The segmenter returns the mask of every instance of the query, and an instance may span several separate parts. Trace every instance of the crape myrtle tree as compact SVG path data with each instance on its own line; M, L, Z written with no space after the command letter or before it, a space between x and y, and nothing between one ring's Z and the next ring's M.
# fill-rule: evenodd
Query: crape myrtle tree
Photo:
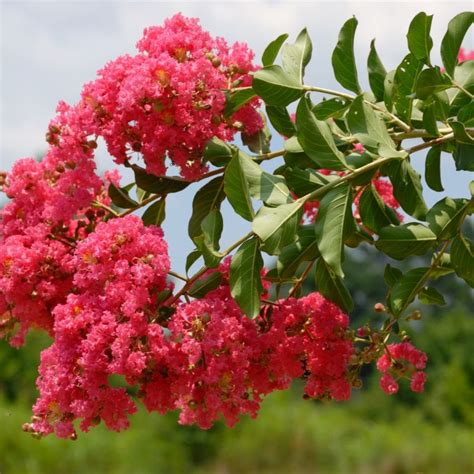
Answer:
M307 84L303 77L312 57L312 42L304 29L292 44L285 33L267 45L259 66L245 43L230 44L205 32L196 20L177 14L159 27L148 27L137 44L138 54L120 56L100 70L96 79L85 85L76 106L61 102L45 136L50 147L41 162L22 158L0 180L9 202L0 213L0 334L14 346L21 346L30 328L44 329L54 340L41 354L38 381L39 396L25 430L39 437L50 433L75 440L77 426L84 432L103 421L112 431L126 428L139 399L149 411L180 410L180 423L208 428L221 417L232 427L243 413L255 417L266 393L288 388L294 379L304 380L304 398L345 400L361 385L360 372L364 364L376 363L383 391L394 395L400 383L408 383L414 392L424 391L426 354L413 346L398 322L421 318L420 311L410 310L410 303L444 304L443 297L429 282L454 272L470 286L474 285L473 243L465 236L465 221L474 210L474 183L458 192L466 197L443 197L429 210L423 198L422 186L443 193L440 161L453 159L457 170L474 171L474 60L460 46L474 19L474 13L464 11L450 21L441 44L442 67L431 64L431 16L419 12L408 27L408 53L396 70L387 72L372 41L367 63L370 92L360 89L353 48L357 22L353 17L343 25L331 60L341 92ZM350 329L351 296L345 286L343 268L345 247L355 247L365 243L397 261L430 254L431 264L401 272L395 263L379 270L388 291L385 302L373 302L381 324ZM188 255L184 274L172 270L161 225L165 217L167 196L202 181L193 201L188 233L196 248ZM225 250L219 244L224 223L220 208L226 199L250 229ZM133 173L133 183L121 183L117 169L99 177L93 157L100 138L115 162ZM427 149L423 179L411 166L412 155ZM282 150L270 150L269 125L285 138ZM302 284L314 273L317 292L301 296ZM272 268L264 268L262 254L274 256ZM232 141L240 133L241 147Z

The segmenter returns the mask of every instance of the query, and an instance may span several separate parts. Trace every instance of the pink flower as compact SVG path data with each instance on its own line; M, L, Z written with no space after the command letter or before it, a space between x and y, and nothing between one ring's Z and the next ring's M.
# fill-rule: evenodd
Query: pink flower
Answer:
M404 342L397 344L391 344L387 346L387 352L380 357L377 362L377 369L384 374L380 381L381 386L384 391L389 394L394 393L398 390L398 385L390 374L396 374L399 376L405 376L411 379L411 390L417 392L422 392L424 389L424 384L426 380L426 374L421 370L426 367L427 357L425 353L417 349L410 342ZM396 384L396 391L394 388Z
M382 389L386 394L391 395L392 395L398 392L399 386L398 384L392 376L388 374L384 374L381 378L380 381L380 385Z

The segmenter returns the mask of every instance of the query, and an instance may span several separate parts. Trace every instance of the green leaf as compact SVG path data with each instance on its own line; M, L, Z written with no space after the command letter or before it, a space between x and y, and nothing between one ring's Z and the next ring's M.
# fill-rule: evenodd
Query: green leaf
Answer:
M207 142L204 152L204 161L209 162L216 166L222 166L227 164L232 158L232 148L219 138L215 137Z
M428 152L425 163L425 179L427 184L431 189L435 191L440 192L444 191L441 180L441 168L440 164L441 152L441 146L433 146Z
M431 267L430 278L435 279L448 275L454 272L451 263L451 258L450 254L444 253L440 257L436 254L433 255L431 262Z
M358 96L353 102L346 116L347 125L350 131L365 148L371 151L377 152L382 145L395 149L394 143L389 135L383 118L375 113L369 105L365 103L363 96Z
M465 217L469 211L470 203L467 199L454 199L446 197L435 204L429 211L426 216L426 220L430 228L440 240L449 240L457 234Z
M350 103L342 99L338 98L334 98L329 100L325 99L315 105L312 110L315 116L319 120L325 120L332 117L339 116L349 107Z
M223 227L223 221L221 213L218 209L213 209L203 220L201 224L202 235L200 235L194 238L196 245L202 254L206 265L210 268L214 268L218 266L223 255L218 252L219 248L220 248L219 243L222 233Z
M285 181L284 177L267 173L254 161L245 153L239 152L238 156L240 168L247 183L249 192L251 196L266 203L271 206L279 206L277 205L288 203L293 201Z
M384 83L387 73L379 57L375 47L375 39L372 39L370 46L370 50L367 63L369 82L371 89L375 96L377 101L383 101L384 97Z
M410 25L407 37L409 51L419 60L424 60L426 64L430 64L429 58L433 43L430 32L433 15L427 15L423 12L419 12L413 19Z
M260 237L264 244L262 248L268 253L272 255L279 254L282 248L294 241L296 237L296 229L300 218L303 205L303 201L296 201L293 203L287 204L283 204L277 207L271 207L263 206L258 212L253 222L252 227L254 233Z
M186 275L189 271L189 270L192 266L202 255L199 249L195 249L189 253L186 259L186 263L185 267Z
M449 124L453 130L454 135L456 142L464 144L473 145L474 143L474 138L469 135L466 131L464 124L455 120L448 120Z
M289 36L288 34L282 34L270 43L268 45L264 51L262 57L262 64L264 67L273 65L274 62L277 57L280 50L283 44Z
M151 193L163 195L178 192L184 189L191 184L191 183L179 177L175 177L165 176L159 177L148 173L142 168L137 165L131 165L135 175L135 182L140 188Z
M442 72L438 66L437 66L423 70L420 72L417 78L415 86L415 91L417 98L424 100L433 94L443 91L452 87L452 81Z
M455 67L454 78L455 82L471 93L474 93L474 61L466 61ZM471 98L464 92L457 88L454 88L447 91L450 104L450 115L454 115L463 106L472 102Z
M457 57L463 40L466 33L474 21L474 13L467 11L457 15L449 22L447 31L441 43L441 55L443 63L447 73L451 76L453 75L455 67L457 63Z
M255 214L253 208L251 200L249 186L242 165L242 158L243 154L239 151L234 156L226 169L224 177L224 190L233 208L240 216L249 221L253 220Z
M262 113L262 118L264 123L264 127L255 133L251 135L242 132L241 136L243 144L247 146L251 151L258 154L262 154L270 152L270 142L272 136L266 124L266 120Z
M219 209L221 204L225 197L224 189L223 177L217 177L207 183L198 191L194 197L192 206L193 208L192 214L188 226L188 233L192 240L193 239L202 234L201 224L208 214L215 209Z
M335 76L338 82L347 89L359 94L361 91L357 76L357 71L354 53L354 37L358 22L355 17L354 17L346 21L339 33L338 42L332 54L332 63Z
M305 225L298 228L298 240L295 242L285 247L280 254L277 261L277 274L282 278L286 278L294 276L302 262L316 259L319 255L319 252L316 239L314 233L314 225Z
M395 259L402 260L408 256L413 255L424 255L436 242L436 235L428 228L422 224L412 223L396 226L388 226L379 230L379 238L375 244L377 249L389 256Z
M474 288L474 246L470 240L459 234L453 241L451 248L451 260L453 268L458 276L466 281L470 286Z
M398 317L409 305L415 298L425 283L430 273L430 268L421 267L423 268L417 268L409 271L405 274L396 282L391 290L389 297L389 304L394 316Z
M114 204L121 208L126 209L131 209L140 205L128 195L128 191L124 188L120 188L116 187L113 183L110 183L108 190L108 194Z
M267 105L285 106L301 97L303 91L303 87L297 79L287 73L279 65L274 65L265 67L254 73L252 86L254 90L263 100Z
M218 287L222 279L222 273L215 271L209 275L196 281L192 286L188 292L188 295L195 298L203 298L206 294Z
M232 93L228 95L225 106L224 111L224 117L228 118L236 112L254 98L257 96L252 88L245 88Z
M463 144L457 142L455 151L453 154L457 170L474 171L474 158L473 160L474 152L474 145Z
M303 84L303 79L305 66L308 64L311 58L312 50L312 45L311 40L305 27L299 34L295 43L296 44L285 44L282 48L281 56L283 69L289 74L298 80L300 84Z
M147 208L142 217L142 220L146 226L151 225L160 226L164 220L166 216L166 201L162 198Z
M344 276L341 264L343 259L344 240L355 230L355 226L352 211L352 188L348 183L344 183L327 192L321 200L319 209L315 223L315 231L319 249L325 261L341 279Z
M387 264L384 271L384 280L386 284L389 288L392 288L397 281L400 280L403 274L402 271L397 268L393 267L389 264Z
M259 314L260 308L260 296L263 289L261 281L261 271L263 267L263 260L260 252L258 239L252 238L241 245L232 259L230 270L230 276L229 280L232 295L243 312L250 318L254 318Z
M338 178L330 175L324 175L315 171L316 170L309 169L289 168L285 174L288 184L295 194L300 197L310 193L318 189L327 184L331 181Z
M419 172L418 174L407 160L395 163L393 168L389 172L390 179L394 189L394 195L401 206L408 214L418 219L423 219L428 209L424 200L422 191L422 187Z
M401 64L397 67L394 78L392 96L392 100L396 110L401 119L408 123L411 122L413 99L413 94L415 91L415 85L423 64L418 60L412 54L408 54L403 60Z
M266 106L266 112L268 117L275 130L281 134L285 137L292 137L296 133L296 129L294 125L286 108L279 106Z
M462 107L458 112L457 117L458 121L462 123L466 127L473 127L474 125L474 101L471 101L470 103Z
M359 211L363 224L369 229L377 233L381 228L393 224L398 225L399 221L395 212L395 211L385 204L383 200L378 193L374 185L370 184L364 191L361 196L359 204Z
M445 300L442 294L441 294L433 287L426 287L421 290L418 295L419 301L424 304L431 304L438 305L442 306L446 304Z
M297 135L298 140L307 156L317 164L319 168L325 168L335 170L342 170L349 169L345 161L343 153L338 150L335 143L329 127L326 122L317 120L309 105L308 100L303 97L298 104L296 119Z
M384 82L384 102L388 111L393 111L394 88L394 84L395 80L396 70L388 72L385 77Z
M439 136L439 132L437 124L436 115L436 105L435 101L433 101L426 106L423 112L423 125L426 130L431 134L435 136Z
M348 313L353 310L353 303L351 295L345 286L343 280L335 274L331 267L326 263L322 257L317 260L315 276L316 286L318 290L323 296L332 301Z

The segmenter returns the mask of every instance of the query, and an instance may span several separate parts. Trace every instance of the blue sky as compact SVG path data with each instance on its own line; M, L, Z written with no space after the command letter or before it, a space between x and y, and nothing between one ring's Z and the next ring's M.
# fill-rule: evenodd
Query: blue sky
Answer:
M36 155L45 150L44 133L58 101L74 102L78 100L82 84L94 78L96 70L109 60L123 53L133 53L135 44L146 26L161 24L164 19L179 11L186 15L199 17L203 26L214 35L224 36L230 41L246 41L255 51L258 59L267 44L284 31L294 35L303 27L308 27L314 44L313 58L307 76L307 83L330 88L340 88L333 77L330 58L340 28L345 20L354 14L359 20L355 46L362 84L366 84L365 63L371 39L375 37L378 50L387 69L394 68L407 52L405 35L411 18L421 10L434 15L432 33L435 44L433 56L439 63L439 44L450 18L459 12L472 9L472 1L400 1L396 2L354 1L339 2L335 1L214 1L170 2L104 1L100 2L78 1L0 1L1 40L0 47L0 169L9 169L17 158ZM169 199L165 229L170 245L170 252L176 269L183 269L185 256L193 248L185 231L191 208L191 198L197 187L191 187L189 191ZM444 181L447 192L454 197L467 195L468 173L456 173L449 156L443 160ZM227 226L223 238L224 246L248 231L248 223L237 218L226 208L224 214ZM111 164L103 149L99 157L99 167L103 170ZM467 49L474 49L474 33L472 29L464 44ZM414 156L414 165L423 170L424 152ZM427 201L432 204L439 199L439 195L427 191ZM274 147L279 148L279 139L274 138Z

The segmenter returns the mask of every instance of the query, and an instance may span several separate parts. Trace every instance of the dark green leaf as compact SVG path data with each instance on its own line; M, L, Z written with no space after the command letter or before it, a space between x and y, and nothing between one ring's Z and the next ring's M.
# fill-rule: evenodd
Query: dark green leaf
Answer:
M419 292L418 297L419 301L424 304L431 304L438 305L442 306L446 304L443 296L433 287L425 287Z
M457 115L458 121L462 123L466 127L473 127L474 125L474 101L471 101L470 103L464 106L459 110Z
M334 179L336 179L336 177L329 175L324 175L315 171L316 170L309 169L289 168L285 174L288 184L295 194L300 197L310 193L318 189L327 184Z
M451 261L457 275L466 281L470 286L474 288L474 246L470 240L459 234L453 241L451 248Z
M216 271L205 277L196 281L188 292L188 295L195 298L203 298L208 293L218 287L222 279L222 274Z
M438 66L426 69L420 72L417 78L415 86L415 91L417 98L424 100L428 98L431 94L437 93L452 87L452 81L442 72Z
M354 17L346 21L339 33L338 42L332 54L332 63L336 79L345 88L359 94L361 91L357 76L357 71L354 54L354 37L358 22L355 17Z
M415 298L420 290L424 286L429 275L430 269L422 267L424 268L417 268L409 271L405 274L396 282L391 290L389 297L389 303L394 315L397 317L404 311Z
M242 244L232 259L230 270L230 282L231 294L241 309L248 317L253 318L259 314L260 308L260 296L263 289L261 281L261 271L263 267L263 260L260 252L258 239L252 238Z
M371 89L375 96L377 101L382 101L384 98L384 81L387 73L379 57L375 47L375 39L372 39L370 46L370 52L368 57L367 66L368 70L369 82Z
M419 12L413 19L410 25L407 36L409 51L419 60L425 60L426 64L430 64L429 56L433 45L433 42L430 36L430 32L433 15L427 15L423 12Z
M313 160L320 168L325 168L335 170L344 170L348 168L343 155L337 148L329 127L327 123L316 118L310 107L307 99L303 97L300 101L297 110L296 123L298 140L307 156Z
M412 223L396 226L390 226L380 229L379 234L379 238L376 242L376 248L393 258L401 260L411 255L424 255L436 242L436 235L428 228L421 224Z
M190 182L187 181L179 177L171 177L167 176L159 177L151 174L147 174L145 170L137 165L132 165L133 171L134 171L136 184L142 189L150 192L154 194L158 194L163 195L178 192L189 186Z
M160 226L164 220L166 215L166 201L162 198L147 208L142 217L143 222L146 226L151 225Z
M399 221L395 212L395 211L385 204L382 198L381 198L373 184L369 184L364 191L361 196L359 204L359 211L362 222L367 228L375 232L379 232L380 228L388 226L392 224L398 225Z
M423 219L428 209L424 200L422 191L422 187L419 175L406 159L400 162L396 162L390 172L390 177L394 190L394 195L401 206L408 214L418 219Z
M116 187L113 183L110 183L108 191L109 196L114 204L119 207L125 209L130 209L139 206L139 204L129 196L128 191L124 188L120 188Z
M202 235L200 235L194 238L196 245L202 254L206 265L210 268L216 268L223 256L218 251L220 247L219 242L222 234L223 226L223 221L221 213L218 209L212 209L209 213L203 220L201 224Z
M457 170L474 171L474 145L463 144L457 142L455 151L453 154Z
M280 253L282 248L291 243L296 239L296 229L300 219L303 202L298 201L288 204L283 204L277 207L271 207L263 206L258 212L253 222L252 228L256 235L258 235L264 244L263 249L268 253L272 255Z
M281 47L288 37L288 34L282 34L270 43L266 48L262 56L262 66L268 66L272 65L277 57Z
M425 179L428 186L433 190L439 192L444 191L441 180L441 168L440 164L441 152L441 146L433 146L428 152L425 163Z
M189 253L186 259L186 260L185 270L187 274L189 270L196 261L202 256L201 252L197 249L195 249Z
M433 100L431 103L426 106L423 112L423 126L428 132L434 136L438 136L439 134L436 117L436 104Z
M272 136L266 124L265 118L262 113L262 118L264 122L264 127L257 132L251 135L242 132L241 136L243 144L247 146L249 149L251 151L258 154L262 154L270 152L270 142Z
M335 274L331 267L326 263L322 257L317 260L315 276L317 289L324 296L339 306L345 311L349 313L353 308L353 303L351 295L345 286L343 280Z
M455 120L449 120L449 124L452 128L456 142L463 144L474 145L474 138L469 135L466 131L464 124Z
M385 268L384 275L384 280L386 284L389 288L392 288L397 281L402 277L403 273L397 268L393 267L389 264L387 264Z
M256 96L255 91L251 88L245 88L232 93L227 97L226 104L224 110L224 117L229 117L239 110L239 109L245 105Z
M192 240L193 239L202 234L201 224L207 215L214 209L219 209L221 204L225 197L224 189L223 177L217 177L207 183L198 191L194 197L192 206L193 208L192 215L188 225L188 233Z
M296 129L290 117L286 108L277 106L266 106L266 112L268 117L275 130L281 134L285 137L291 137L296 133Z
M277 272L278 276L285 278L294 276L301 263L305 261L313 260L319 256L319 253L313 227L312 225L308 225L302 226L298 229L298 240L284 248L278 258L277 263Z
M441 55L443 63L447 73L451 76L453 75L457 60L458 55L464 36L474 21L474 13L467 11L457 15L449 22L447 31L441 43Z
M426 216L426 220L430 228L440 240L448 240L455 236L458 232L463 221L469 210L470 202L466 199L453 199L446 197L435 204L428 212Z
M319 250L326 263L331 266L335 273L342 278L344 276L342 268L344 240L355 230L355 226L352 211L352 188L348 183L344 183L329 191L321 200L315 224L315 231Z
M253 81L252 85L254 90L263 100L267 105L285 106L298 99L303 94L303 87L297 79L287 73L279 65L272 65L264 68L254 73Z
M224 179L224 189L229 201L233 208L240 216L251 222L255 214L253 208L251 200L249 186L242 165L242 156L245 156L240 152L236 152L234 156L229 164L226 168Z

